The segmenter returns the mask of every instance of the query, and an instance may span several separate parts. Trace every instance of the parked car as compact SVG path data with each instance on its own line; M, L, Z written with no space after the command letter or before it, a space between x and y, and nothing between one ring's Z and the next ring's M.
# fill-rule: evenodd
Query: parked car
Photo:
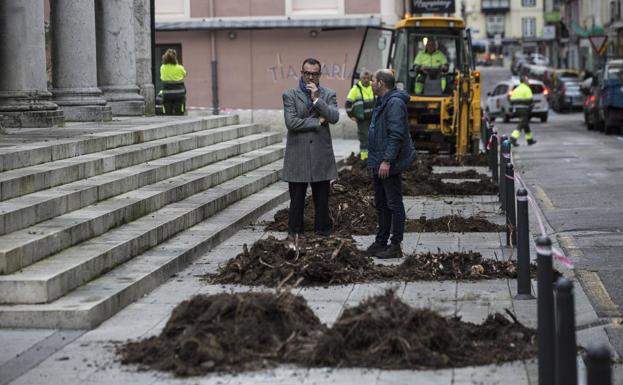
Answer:
M581 90L584 95L584 101L583 105L584 119L585 124L588 130L593 130L597 128L598 110L597 101L598 103L598 87L596 87L597 82L596 79L591 77L582 82L581 86Z
M518 78L511 78L513 79L500 82L496 84L492 92L487 93L487 99L485 109L485 113L493 120L498 117L502 118L504 122L509 122L511 118L516 117L516 112L510 101L512 90L518 86L520 82ZM534 104L533 108L531 112L531 117L537 117L543 122L547 122L549 107L547 97L549 91L541 81L530 79L529 84L533 92Z
M580 89L581 82L579 78L558 78L555 85L551 90L549 101L553 109L558 112L568 110L580 109L583 107L584 99L583 95Z
M616 60L611 60L606 63L602 71L599 72L597 78L597 123L598 128L603 130L606 134L614 134L620 132L623 124L623 58Z
M529 61L533 64L543 66L548 66L549 64L549 58L546 56L542 54L538 53L531 53L529 57Z
M556 84L563 79L576 79L581 80L582 77L580 72L578 70L570 69L553 69L548 75L547 79L544 82L547 88L551 90L556 86Z

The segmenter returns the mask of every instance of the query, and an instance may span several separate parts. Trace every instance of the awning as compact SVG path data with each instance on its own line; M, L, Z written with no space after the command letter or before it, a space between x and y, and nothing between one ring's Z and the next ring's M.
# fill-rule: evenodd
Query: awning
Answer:
M611 23L606 26L608 30L612 31L613 30L617 30L623 28L623 20L618 20Z
M594 26L585 29L581 27L581 26L574 22L572 22L572 27L576 34L577 35L581 37L597 36L602 35L605 33L604 28L599 26Z
M306 19L286 18L273 19L255 18L244 18L192 19L177 21L168 21L156 20L155 25L157 31L203 30L218 29L271 29L294 28L349 28L375 26L381 26L381 18L377 16L371 16L369 17Z

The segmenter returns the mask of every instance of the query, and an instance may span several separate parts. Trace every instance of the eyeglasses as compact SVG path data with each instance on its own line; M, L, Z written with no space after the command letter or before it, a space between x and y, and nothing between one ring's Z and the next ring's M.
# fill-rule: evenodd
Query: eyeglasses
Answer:
M322 74L319 72L314 72L304 71L303 74L304 76L311 77L318 77Z

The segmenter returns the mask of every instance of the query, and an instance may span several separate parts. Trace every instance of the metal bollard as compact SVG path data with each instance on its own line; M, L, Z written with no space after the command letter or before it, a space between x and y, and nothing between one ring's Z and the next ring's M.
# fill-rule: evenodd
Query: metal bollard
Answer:
M562 385L577 384L577 353L574 302L573 285L571 281L561 276L555 284L555 306L556 310L555 321L556 334L555 339L555 353L556 385Z
M498 184L498 174L499 170L498 161L498 142L497 133L494 131L492 134L489 152L489 165L492 172L492 178L494 183Z
M500 148L499 178L498 182L499 188L499 196L502 210L505 210L506 206L505 202L506 198L505 189L505 180L504 176L506 171L506 165L510 160L510 153L511 145L510 140L506 139L502 141Z
M520 188L517 192L516 196L517 212L517 260L518 264L517 281L517 294L514 298L518 300L530 300L535 298L531 293L530 264L529 236L529 221L528 194L525 189Z
M517 244L516 225L515 191L514 174L514 167L512 163L506 163L505 180L505 191L506 197L505 201L506 205L506 242L507 246L515 245Z
M612 385L612 374L610 352L608 348L604 346L592 346L594 347L589 347L586 360L587 374L587 385Z
M552 257L551 240L547 237L539 237L536 241L537 263L538 268L537 275L538 284L537 303L537 333L538 355L538 385L550 385L555 384L555 376L554 337L555 333L554 324L554 309L552 283L553 276L552 267Z

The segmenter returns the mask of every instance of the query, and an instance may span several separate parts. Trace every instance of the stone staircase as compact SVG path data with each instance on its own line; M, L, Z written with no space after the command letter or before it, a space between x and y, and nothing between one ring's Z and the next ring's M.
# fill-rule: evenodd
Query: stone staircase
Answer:
M163 121L153 120L151 124L117 127L113 124L94 132L47 142L36 141L13 146L0 145L0 327L92 328L151 290L256 217L287 199L287 189L279 180L284 147L280 133L268 132L255 125L239 124L236 115Z

